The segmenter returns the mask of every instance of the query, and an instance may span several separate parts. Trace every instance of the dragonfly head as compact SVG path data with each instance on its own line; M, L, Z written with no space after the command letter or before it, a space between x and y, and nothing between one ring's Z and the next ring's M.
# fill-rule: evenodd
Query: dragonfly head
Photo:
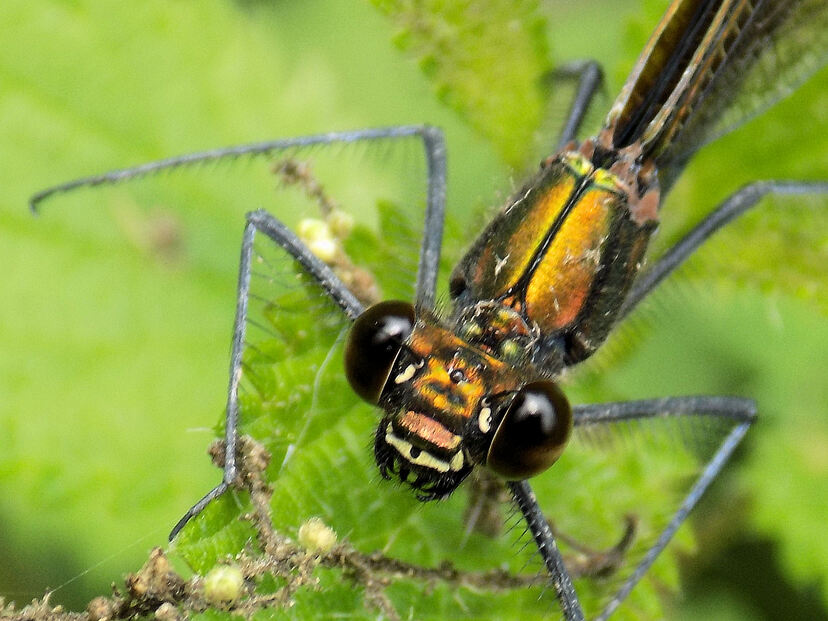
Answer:
M387 479L393 475L416 490L419 499L430 500L449 495L478 464L507 479L524 479L545 470L559 457L568 440L572 425L571 408L555 382L543 379L526 383L524 378L533 376L530 368L500 359L473 345L432 317L416 317L413 307L406 302L384 302L368 308L354 323L345 350L346 375L354 390L366 400L385 410L375 436L375 458L381 474Z

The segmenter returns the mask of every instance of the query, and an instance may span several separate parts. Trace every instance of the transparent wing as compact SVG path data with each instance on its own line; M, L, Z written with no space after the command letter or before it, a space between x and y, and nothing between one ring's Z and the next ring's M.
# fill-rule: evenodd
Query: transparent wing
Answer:
M613 619L659 618L664 612L657 606L661 599L676 588L678 579L674 562L647 564L659 552L652 549L675 524L676 514L688 509L719 470L753 419L753 403L735 398L687 397L580 407L576 409L576 426L570 446L555 467L532 483L540 503L552 523L587 618L593 619L622 602ZM689 545L681 532L673 546ZM625 588L636 586L629 597L625 597Z
M73 181L44 191L32 198L33 209L51 209L56 202L64 212L72 204L112 208L115 221L133 243L166 261L192 261L211 269L238 255L238 247L231 248L225 230L241 231L244 213L261 208L271 211L315 250L323 253L343 280L353 279L353 285L368 302L383 296L414 300L421 241L429 196L426 152L422 135L435 130L419 127L402 127L305 137L229 148L176 157ZM383 253L373 255L369 265L363 249L370 243L380 246ZM362 279L368 272L375 276L374 283Z
M253 437L264 443L271 456L271 480L276 480L296 452L317 438L321 430L333 424L357 405L357 398L349 394L342 370L341 344L350 322L349 315L299 262L264 233L256 231L250 256L249 280L244 317L244 334L240 354L240 362L231 368L231 381L238 377L239 432Z
M751 19L738 34L739 39L722 68L714 74L705 77L704 93L699 97L700 102L679 134L660 159L659 166L663 187L669 187L691 155L700 147L737 127L791 93L810 76L828 62L828 5L822 0L798 0L782 2L764 0L758 3Z
M570 140L592 136L600 128L609 99L601 67L595 61L584 60L566 63L546 73L542 78L544 109L539 124L530 141L525 144L524 153L518 177L528 178L536 172L539 162L558 151Z

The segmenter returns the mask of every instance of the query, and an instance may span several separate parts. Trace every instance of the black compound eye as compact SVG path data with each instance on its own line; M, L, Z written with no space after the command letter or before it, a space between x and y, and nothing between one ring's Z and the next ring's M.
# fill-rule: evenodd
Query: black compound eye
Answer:
M525 479L544 471L560 457L569 439L573 425L570 403L555 383L550 381L537 381L525 385L513 399L494 434L486 460L486 466L497 474L507 479L516 480Z
M412 331L415 319L413 306L409 302L395 301L384 301L368 308L356 319L350 331L345 348L345 370L348 381L355 392L366 401L376 404L378 400L402 345Z

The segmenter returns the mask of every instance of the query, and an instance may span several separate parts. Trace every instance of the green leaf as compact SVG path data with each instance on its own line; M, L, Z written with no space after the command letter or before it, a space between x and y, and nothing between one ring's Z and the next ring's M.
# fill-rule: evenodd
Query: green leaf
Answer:
M526 161L526 144L533 144L533 135L543 119L547 97L542 86L542 78L552 67L546 37L549 26L544 18L537 0L472 0L448 3L438 1L422 3L399 0L373 0L374 5L389 17L397 29L396 43L414 57L431 81L438 96L454 109L494 145L505 161L517 167Z

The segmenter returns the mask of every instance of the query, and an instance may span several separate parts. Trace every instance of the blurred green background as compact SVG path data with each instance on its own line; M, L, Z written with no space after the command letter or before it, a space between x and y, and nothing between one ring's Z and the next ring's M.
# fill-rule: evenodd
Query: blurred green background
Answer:
M207 216L190 255L170 263L147 251L146 228L129 220L102 222L93 211L66 213L56 202L37 220L26 211L27 196L46 185L82 175L199 149L277 137L370 126L427 122L445 129L449 150L449 205L491 204L490 189L507 188L511 172L499 155L514 152L491 145L481 121L435 97L433 62L399 50L400 27L364 1L303 2L59 2L8 0L0 6L0 259L5 268L0 284L0 562L0 596L23 603L56 587L53 600L77 608L141 563L150 547L161 544L181 512L219 477L203 454L223 407L241 222ZM681 615L688 619L828 619L828 540L823 535L828 497L828 333L823 272L828 250L824 205L785 202L754 215L719 240L614 340L601 372L588 375L576 394L592 400L702 393L742 394L758 400L762 419L692 520L700 542L697 557L682 561L687 584ZM669 199L660 245L732 191L753 178L828 178L828 73L823 70L786 102L700 153ZM551 56L557 60L594 57L606 67L610 94L615 93L666 2L595 1L541 3Z

